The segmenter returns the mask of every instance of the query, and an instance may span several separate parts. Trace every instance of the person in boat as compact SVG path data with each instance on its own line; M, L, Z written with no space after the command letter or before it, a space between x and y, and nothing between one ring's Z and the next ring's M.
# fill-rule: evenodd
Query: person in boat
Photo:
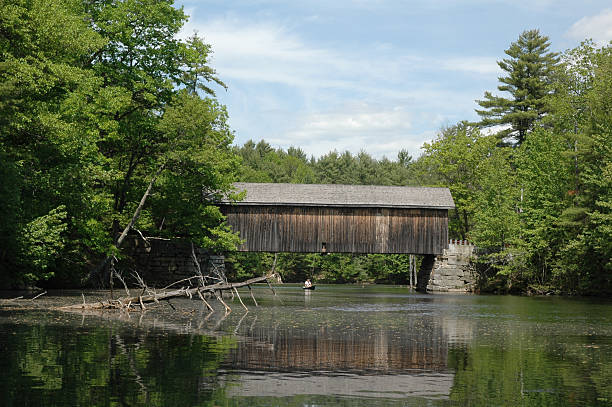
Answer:
M312 283L310 279L307 279L304 283L304 287L307 288L308 288L312 287Z

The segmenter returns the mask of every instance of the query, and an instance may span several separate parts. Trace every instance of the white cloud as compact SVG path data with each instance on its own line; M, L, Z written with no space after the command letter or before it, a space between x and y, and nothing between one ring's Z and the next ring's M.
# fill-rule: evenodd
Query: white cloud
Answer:
M332 133L340 134L349 133L356 136L360 136L373 133L403 131L407 130L411 127L410 120L410 114L398 107L387 110L372 110L366 103L360 106L354 107L348 107L348 111L317 113L309 115L304 121L303 125L299 132L293 134L302 134L305 130L307 138L316 138L325 137Z
M372 106L362 102L348 105L341 110L314 113L306 115L297 122L294 128L289 130L280 137L272 137L267 140L273 144L286 148L290 146L299 146L312 155L319 156L331 151L336 150L340 152L347 151L354 153L364 150L376 157L386 156L393 158L402 147L416 153L422 142L420 138L411 135L412 127L412 114L402 107L393 107L389 108Z
M393 49L389 43L374 42L358 50L352 51L313 46L308 44L286 27L275 22L250 23L234 18L225 18L202 22L188 21L182 32L183 37L189 36L195 31L201 33L206 41L213 46L213 64L222 77L257 82L275 83L304 88L322 88L355 89L362 88L366 84L378 81L377 86L396 88L392 83L404 83L411 73L418 70L470 72L478 74L493 74L497 72L497 66L493 58L481 57L468 57L440 59L426 58L416 55L407 54L405 49Z
M605 9L596 15L582 18L573 24L567 32L566 36L573 39L582 40L591 38L599 45L604 45L612 40L612 9Z
M448 77L448 72L467 73L494 77L497 70L495 59L484 57L428 57L412 54L409 50L381 41L363 44L359 49L337 48L324 44L314 46L286 26L272 21L254 22L225 17L207 21L190 20L181 34L185 38L197 30L214 49L212 64L229 88L228 95L223 97L228 103L231 122L237 133L237 141L264 139L278 147L300 146L309 154L319 156L333 150L358 152L362 149L377 157L394 157L400 149L406 149L416 157L423 141L432 137L441 124L466 119L465 111L471 112L473 101L478 95L437 82L435 77ZM423 72L429 79L425 81L421 79Z
M276 23L246 23L237 19L218 19L203 23L189 22L183 30L183 36L188 36L194 31L198 31L213 48L213 65L222 76L246 81L276 83L299 87L318 86L343 86L343 76L350 70L349 61L330 50L309 46L283 26Z
M451 58L441 61L439 65L442 69L453 71L466 72L477 74L495 75L499 73L500 69L495 58L489 57L462 57L460 58Z

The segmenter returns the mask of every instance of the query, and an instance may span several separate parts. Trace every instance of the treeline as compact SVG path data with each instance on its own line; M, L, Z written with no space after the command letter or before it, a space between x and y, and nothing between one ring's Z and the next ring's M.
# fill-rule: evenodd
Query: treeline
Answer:
M249 141L240 147L235 147L235 151L242 159L242 166L239 173L239 178L243 182L302 183L340 184L381 185L417 185L420 181L419 177L415 172L416 168L412 166L413 160L406 150L399 151L396 160L383 159L377 160L364 151L354 155L347 151L340 153L333 151L319 158L309 157L300 149L292 147L285 151L279 148L275 149L265 141L257 142Z

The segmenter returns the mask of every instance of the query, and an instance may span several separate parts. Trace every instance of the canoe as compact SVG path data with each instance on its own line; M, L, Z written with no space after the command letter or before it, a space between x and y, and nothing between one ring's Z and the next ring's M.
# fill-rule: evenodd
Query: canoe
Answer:
M315 285L313 285L309 287L303 286L305 287L301 287L305 290L315 290Z

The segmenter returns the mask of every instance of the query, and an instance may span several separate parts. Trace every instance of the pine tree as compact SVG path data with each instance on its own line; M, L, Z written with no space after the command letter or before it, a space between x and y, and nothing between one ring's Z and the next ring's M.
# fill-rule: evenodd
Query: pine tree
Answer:
M505 52L510 57L498 62L499 67L509 75L498 78L501 83L498 87L498 91L510 93L510 98L496 96L487 91L484 95L484 100L477 100L478 104L485 109L475 111L483 118L479 125L486 127L497 125L510 125L498 134L503 138L514 137L519 146L534 126L548 111L547 96L550 92L553 71L558 63L557 53L549 52L549 46L548 37L540 35L539 30L529 30L523 32L519 37Z

